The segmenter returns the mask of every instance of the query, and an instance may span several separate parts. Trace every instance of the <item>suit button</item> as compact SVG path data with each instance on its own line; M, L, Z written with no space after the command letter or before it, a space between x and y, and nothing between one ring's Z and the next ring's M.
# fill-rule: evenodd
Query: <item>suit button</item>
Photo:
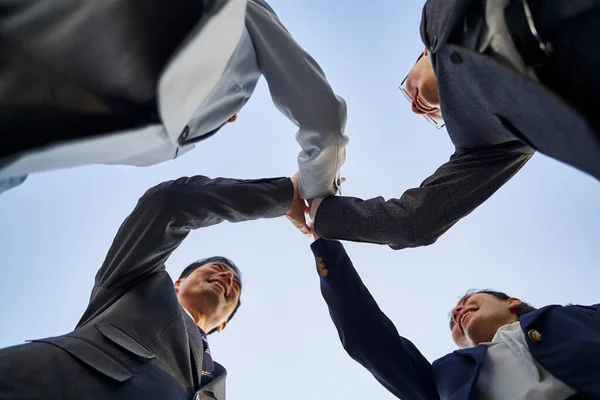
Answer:
M462 63L462 59L460 55L456 52L453 52L450 56L450 60L453 64L457 65Z
M534 343L538 344L540 343L542 339L542 335L537 330L531 329L533 330L529 330L527 334L530 340Z
M324 278L328 276L328 270L326 268L322 268L320 272L322 277Z

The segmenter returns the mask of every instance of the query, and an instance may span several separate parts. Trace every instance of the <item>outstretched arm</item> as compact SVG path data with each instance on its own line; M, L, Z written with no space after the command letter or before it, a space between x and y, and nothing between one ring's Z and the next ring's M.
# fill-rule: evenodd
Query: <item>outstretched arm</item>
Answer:
M345 148L349 140L344 134L346 119L346 102L334 93L323 71L317 63L294 39L281 22L270 6L264 0L248 0L246 25L252 39L260 68L267 82L274 103L279 110L299 128L296 138L302 149L298 157L300 176L300 196L306 200L335 194L337 190L340 166L345 162Z
M367 200L351 197L329 197L318 203L315 218L315 228L318 235L325 238L382 244L398 249L428 245L433 243L457 222L484 202L517 173L532 156L533 150L521 143L517 141L475 150L458 149L448 162L443 165L417 188L407 190L400 198L388 200L379 197Z
M255 180L240 180L220 178L212 179L202 176L182 178L160 184L150 189L139 201L133 212L122 224L116 236L104 262L96 277L95 285L107 288L118 288L165 267L164 262L192 230L218 224L224 221L239 222L262 218L271 218L282 216L290 206L293 194L293 186L289 178L282 178Z
M319 239L310 246L316 258L317 268L321 278L321 291L344 348L352 358L368 369L382 385L399 398L409 400L439 400L433 377L432 366L410 341L400 336L394 325L380 309L372 296L359 277L342 245L338 242Z
M85 320L142 279L165 268L164 263L192 230L218 224L224 221L239 222L263 218L272 218L284 215L291 203L294 192L294 186L289 178L279 178L255 180L240 180L220 178L212 179L202 176L193 176L162 183L148 190L140 199L136 207L123 223L114 239L103 264L97 274L89 306L81 321Z

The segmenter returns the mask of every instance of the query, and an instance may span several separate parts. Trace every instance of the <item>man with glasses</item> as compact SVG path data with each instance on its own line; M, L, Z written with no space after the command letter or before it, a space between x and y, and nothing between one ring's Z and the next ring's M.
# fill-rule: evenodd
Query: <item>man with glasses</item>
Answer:
M600 47L600 0L552 0L452 1L428 0L424 8L421 32L426 48L399 87L415 113L422 115L437 128L445 126L456 150L449 160L423 182L420 187L408 190L400 198L387 201L380 197L367 200L348 197L331 197L312 201L311 213L316 231L321 237L384 244L396 249L432 244L441 235L485 201L518 172L537 150L576 167L600 180L600 115L597 111L595 98L600 91L600 57L592 50Z

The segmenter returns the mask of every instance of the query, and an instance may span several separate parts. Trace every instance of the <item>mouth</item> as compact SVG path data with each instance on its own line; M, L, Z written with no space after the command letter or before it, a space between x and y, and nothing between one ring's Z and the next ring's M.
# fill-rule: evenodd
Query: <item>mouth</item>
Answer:
M227 290L225 285L219 281L215 281L209 281L209 283L215 286L220 289L220 290L225 297L227 297Z
M459 320L459 326L463 334L465 333L465 331L466 325L468 321L468 317L476 310L470 310L463 312L459 317L458 322Z
M417 87L416 92L414 98L414 103L418 110L425 114L430 114L435 112L439 110L439 108L430 106L428 103L423 100L419 94L419 91Z

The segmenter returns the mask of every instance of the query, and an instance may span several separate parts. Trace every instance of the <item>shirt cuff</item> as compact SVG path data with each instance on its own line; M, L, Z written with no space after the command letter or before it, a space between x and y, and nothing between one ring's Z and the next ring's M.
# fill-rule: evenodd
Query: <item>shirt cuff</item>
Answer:
M320 205L323 200L323 198L315 198L312 203L311 206L309 213L310 218L314 221L318 209Z

